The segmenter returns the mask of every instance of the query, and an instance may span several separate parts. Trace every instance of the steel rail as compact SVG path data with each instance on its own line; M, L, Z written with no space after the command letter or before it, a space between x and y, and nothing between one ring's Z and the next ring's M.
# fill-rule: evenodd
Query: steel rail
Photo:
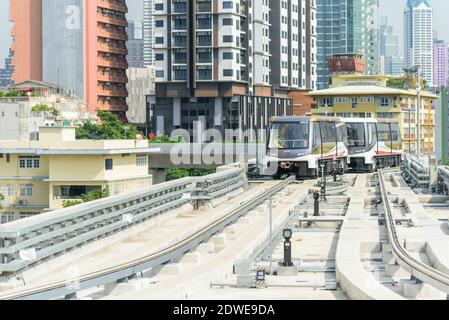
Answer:
M25 287L10 290L0 294L0 300L47 300L70 296L75 294L79 291L101 285L110 284L122 280L131 278L140 272L166 263L187 253L240 218L286 187L291 183L296 180L294 176L280 182L273 187L240 206L223 217L203 228L194 234L166 248L159 251L134 260L104 269L83 275L78 278L74 278L47 284L37 285L29 288Z
M449 294L449 275L442 272L417 260L410 256L408 252L403 247L400 241L396 228L396 220L392 211L392 206L386 190L385 181L382 169L378 173L380 188L384 207L389 240L392 250L393 256L396 262L414 277L437 288L445 293Z

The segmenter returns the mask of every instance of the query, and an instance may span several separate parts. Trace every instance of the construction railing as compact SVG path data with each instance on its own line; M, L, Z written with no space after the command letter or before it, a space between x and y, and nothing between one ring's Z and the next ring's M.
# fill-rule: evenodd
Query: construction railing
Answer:
M226 195L241 188L246 188L248 182L244 170L230 166L229 170L199 178L186 178L153 186L141 191L115 196L68 208L54 211L0 226L0 275L5 276L15 274L51 258L94 241L100 239L141 223L149 219L198 200L212 200Z

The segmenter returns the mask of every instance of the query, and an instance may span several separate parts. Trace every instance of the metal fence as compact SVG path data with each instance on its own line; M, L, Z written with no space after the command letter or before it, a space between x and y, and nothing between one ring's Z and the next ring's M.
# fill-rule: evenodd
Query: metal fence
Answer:
M199 199L206 200L212 200L247 186L247 180L244 170L239 168L233 168L229 170L200 178L186 178L150 187L144 190L103 199L69 208L59 210L0 226L0 274L4 276L15 274L51 258L99 239L108 236Z

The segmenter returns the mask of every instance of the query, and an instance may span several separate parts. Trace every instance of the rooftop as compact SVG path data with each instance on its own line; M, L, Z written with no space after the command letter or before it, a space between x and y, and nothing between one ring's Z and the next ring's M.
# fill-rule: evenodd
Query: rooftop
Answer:
M338 87L321 90L313 91L308 94L313 97L318 96L341 95L400 95L417 96L417 90L405 90L387 87L377 86L346 86L342 87ZM424 97L438 99L438 96L425 91L420 94Z

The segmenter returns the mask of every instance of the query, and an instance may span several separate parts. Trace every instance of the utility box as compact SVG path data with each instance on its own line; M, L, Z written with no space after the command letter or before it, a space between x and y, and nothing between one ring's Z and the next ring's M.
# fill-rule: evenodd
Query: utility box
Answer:
M234 274L239 275L249 275L251 272L252 261L248 259L244 259L242 260L237 260L234 264Z

